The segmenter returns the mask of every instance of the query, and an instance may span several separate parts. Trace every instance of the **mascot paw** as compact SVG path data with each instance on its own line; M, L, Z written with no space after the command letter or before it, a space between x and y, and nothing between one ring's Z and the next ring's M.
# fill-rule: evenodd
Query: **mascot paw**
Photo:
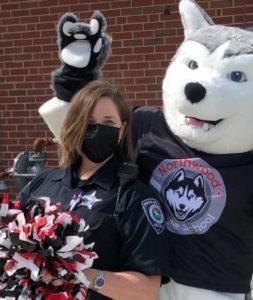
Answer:
M59 56L63 63L63 65L52 73L52 86L57 97L62 100L69 102L74 94L84 86L91 81L99 78L101 68L104 64L109 56L111 42L111 38L104 32L106 28L106 21L103 15L99 11L95 11L91 19L89 24L79 22L77 17L73 14L69 13L63 15L58 24L58 34Z
M64 63L77 68L84 68L87 70L91 70L97 64L101 65L101 61L105 60L107 57L107 49L110 43L110 37L104 34L106 27L106 21L103 15L99 11L95 11L91 19L89 24L79 22L78 18L74 14L68 13L62 16L59 22L58 29L58 40L60 51L60 57Z

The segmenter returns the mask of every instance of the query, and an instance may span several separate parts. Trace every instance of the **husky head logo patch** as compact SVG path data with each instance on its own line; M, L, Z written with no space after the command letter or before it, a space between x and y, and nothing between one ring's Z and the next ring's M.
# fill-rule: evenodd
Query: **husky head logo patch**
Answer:
M193 178L186 177L183 169L181 169L174 174L174 175L168 186L164 189L164 197L168 202L169 208L171 212L178 221L184 221L189 219L200 212L204 207L207 202L204 187L204 182L203 175L199 174Z
M150 183L163 197L166 210L166 226L169 231L182 235L197 234L203 234L209 230L219 219L222 213L226 203L226 189L222 178L218 171L212 167L205 161L199 158L189 158L185 159L165 159L155 168L150 179Z

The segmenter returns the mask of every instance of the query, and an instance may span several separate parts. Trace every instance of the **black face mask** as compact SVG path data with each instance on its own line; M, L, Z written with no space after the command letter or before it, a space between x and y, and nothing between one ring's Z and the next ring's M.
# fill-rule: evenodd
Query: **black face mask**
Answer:
M99 124L89 124L83 141L82 150L89 160L95 163L100 163L106 159L115 152L118 146L119 134L120 128Z

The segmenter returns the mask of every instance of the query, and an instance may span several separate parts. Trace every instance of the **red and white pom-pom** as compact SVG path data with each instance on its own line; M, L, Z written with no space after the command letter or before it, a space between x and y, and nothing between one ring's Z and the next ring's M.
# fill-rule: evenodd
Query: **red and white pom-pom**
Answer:
M59 204L50 205L50 199L46 197L31 201L21 210L18 201L11 203L8 198L8 195L4 195L0 208L0 219L1 223L0 236L0 299L48 299L84 299L89 282L85 276L83 271L92 266L93 262L97 257L96 253L91 251L94 243L86 244L84 236L89 229L84 220L76 216L72 216L69 211L59 212ZM51 279L60 279L62 283L60 288L51 284L51 282L45 279L45 274L50 274Z

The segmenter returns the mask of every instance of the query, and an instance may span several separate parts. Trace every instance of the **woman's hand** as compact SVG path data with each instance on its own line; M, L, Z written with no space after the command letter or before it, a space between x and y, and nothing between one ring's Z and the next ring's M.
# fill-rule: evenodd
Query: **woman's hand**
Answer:
M105 283L103 288L96 291L105 296L118 300L153 300L157 299L158 295L158 291L161 283L161 275L153 276L147 276L141 273L137 272L115 272L103 271L105 275ZM87 278L90 282L89 288L93 290L96 277L98 274L98 270L91 268L88 269L83 272Z
M44 283L49 284L49 283L56 287L59 286L63 285L64 281L63 279L59 279L51 275L53 274L49 273L51 272L45 271L41 274L41 279Z

